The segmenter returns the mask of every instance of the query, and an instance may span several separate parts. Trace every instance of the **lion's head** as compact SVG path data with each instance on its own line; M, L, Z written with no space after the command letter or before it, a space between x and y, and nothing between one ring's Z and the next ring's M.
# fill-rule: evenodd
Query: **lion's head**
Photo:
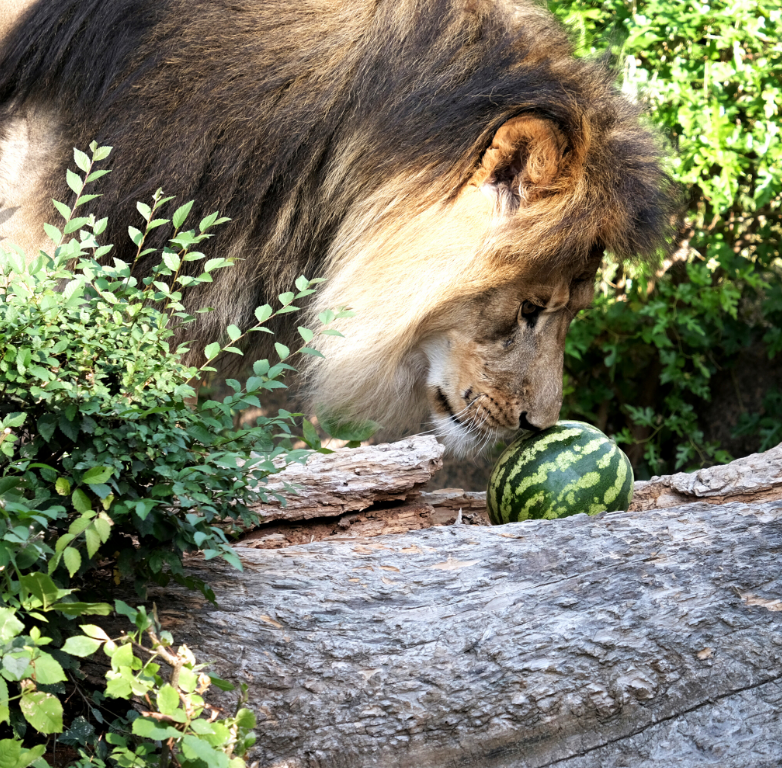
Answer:
M605 249L625 258L651 254L667 237L671 200L657 141L641 124L637 109L623 99L604 65L574 58L568 39L553 18L533 0L334 0L243 0L237 3L190 0L91 2L89 14L75 1L39 0L0 47L0 196L12 223L17 209L40 210L71 193L62 183L73 146L85 147L93 140L114 146L113 172L102 184L95 214L110 216L106 237L119 257L132 262L136 248L127 238L128 219L117 215L161 186L181 199L196 198L193 218L219 208L234 221L213 240L214 251L239 261L190 293L190 307L212 305L215 312L199 316L190 361L201 363L203 345L221 335L227 324L252 325L254 308L289 290L298 274L328 278L311 315L327 307L352 306L356 315L341 325L346 338L323 337L321 359L307 373L313 401L348 419L371 417L398 431L430 422L455 451L470 452L519 428L543 428L556 420L560 409L564 339L570 321L591 299L593 277ZM9 149L17 126L32 114L45 115L46 162L18 173ZM246 357L268 354L268 349L247 347Z
M497 131L468 180L453 197L406 216L399 182L391 183L347 220L332 248L328 283L316 306L350 305L357 315L342 325L346 338L324 340L325 359L315 364L312 374L313 399L350 418L370 417L414 429L428 421L452 452L470 454L522 430L540 430L557 422L562 402L562 373L566 332L573 318L593 299L595 274L607 248L622 255L642 253L658 242L654 230L641 225L644 186L659 173L653 163L646 166L637 155L627 157L627 126L615 115L582 114L581 132L568 136L554 121L530 113L509 119ZM610 165L599 166L600 157L610 156Z

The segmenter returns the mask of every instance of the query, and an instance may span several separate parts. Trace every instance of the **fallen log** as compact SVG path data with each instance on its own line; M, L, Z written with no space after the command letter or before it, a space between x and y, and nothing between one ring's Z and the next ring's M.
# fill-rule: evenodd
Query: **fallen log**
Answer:
M442 465L442 449L432 437L419 436L397 443L341 450L327 456L315 455L305 466L294 465L278 475L270 488L286 496L286 507L275 501L256 507L259 517L257 528L244 535L243 545L258 548L278 548L330 538L363 538L453 524L458 521L474 525L490 525L484 493L451 488L426 493L424 484ZM710 467L694 473L682 473L636 482L630 511L671 507L699 501L718 505L730 501L761 502L782 499L782 449L782 444L762 454L754 454L726 465ZM285 484L296 484L298 494L285 494Z
M641 510L671 507L698 501L720 504L730 501L760 502L782 499L782 444L763 453L750 455L727 464L703 469L693 473L683 473L653 478L649 481L636 483L631 509Z
M258 768L477 767L625 768L629 766L755 768L782 764L779 718L782 711L782 500L755 503L692 503L672 508L528 522L497 527L456 525L368 539L330 540L272 551L241 548L243 574L215 562L191 562L191 569L215 588L220 607L212 606L193 594L172 587L154 596L165 625L203 659L213 658L217 674L249 685L249 704L259 717L258 740L253 757Z

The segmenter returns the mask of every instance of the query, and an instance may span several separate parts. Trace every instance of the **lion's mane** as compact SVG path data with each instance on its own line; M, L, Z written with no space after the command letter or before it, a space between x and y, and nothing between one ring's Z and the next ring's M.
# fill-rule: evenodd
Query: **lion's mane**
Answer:
M0 104L17 114L47 104L61 114L58 165L48 184L49 197L66 198L62 169L74 146L83 148L92 140L114 146L113 173L103 185L97 213L111 213L107 242L115 243L117 257L129 259L128 219L118 215L162 186L181 200L196 199L196 216L218 208L233 220L210 245L213 253L244 259L209 285L208 302L216 311L199 319L198 338L211 341L227 323L250 324L254 308L290 288L297 274L329 275L335 286L365 279L367 233L389 245L397 279L363 287L383 300L359 318L361 351L348 336L323 370L327 388L344 390L335 399L351 399L360 411L393 399L412 372L400 374L395 367L426 316L452 297L484 289L514 271L517 260L545 260L552 270L573 259L583 259L595 238L620 257L650 254L665 240L671 213L670 185L660 163L659 140L639 123L638 110L619 95L606 65L574 58L567 36L551 16L529 0L349 0L39 0L0 49ZM470 256L448 255L449 262L413 246L406 256L404 238L437 224L436 206L454 199L473 176L498 127L512 118L530 112L555 123L578 161L541 205L531 206L523 227L496 232L486 244L493 267L469 275ZM367 376L339 373L351 363L369 368ZM335 289L324 291L325 300L339 299ZM421 289L434 280L436 297ZM414 219L418 226L399 234Z

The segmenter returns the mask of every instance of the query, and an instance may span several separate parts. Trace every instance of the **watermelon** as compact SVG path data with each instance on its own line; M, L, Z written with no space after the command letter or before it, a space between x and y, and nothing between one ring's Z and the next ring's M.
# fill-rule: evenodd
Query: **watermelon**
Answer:
M627 510L633 495L633 472L628 458L613 441L595 427L579 421L561 421L552 427L530 436L524 435L511 444L503 453L492 471L487 492L487 505L491 522L497 524L534 519L560 518L580 513L593 515L603 511Z

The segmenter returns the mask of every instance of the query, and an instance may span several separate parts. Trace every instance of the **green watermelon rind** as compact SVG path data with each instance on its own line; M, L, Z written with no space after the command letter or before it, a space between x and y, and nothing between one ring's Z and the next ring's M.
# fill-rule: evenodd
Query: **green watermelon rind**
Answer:
M561 421L554 426L531 437L521 436L505 450L492 471L487 492L487 507L492 523L499 524L534 519L552 519L583 513L594 515L604 511L622 511L628 509L633 493L633 472L629 460L613 441L593 426L577 421Z

